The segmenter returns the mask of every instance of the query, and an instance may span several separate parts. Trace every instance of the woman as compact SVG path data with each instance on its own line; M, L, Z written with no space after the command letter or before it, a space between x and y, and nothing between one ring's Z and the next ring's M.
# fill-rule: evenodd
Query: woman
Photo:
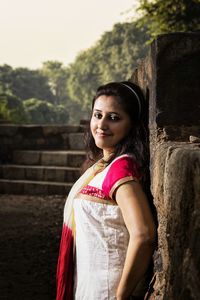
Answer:
M87 154L88 158L85 164L87 170L75 184L70 193L66 202L64 213L64 220L57 271L57 300L65 299L88 300L105 300L144 299L147 288L148 272L154 248L155 234L155 227L149 202L144 192L148 176L148 162L147 139L145 131L145 124L147 120L147 110L141 90L138 86L130 82L113 82L99 87L93 101L90 128L86 140L88 149Z

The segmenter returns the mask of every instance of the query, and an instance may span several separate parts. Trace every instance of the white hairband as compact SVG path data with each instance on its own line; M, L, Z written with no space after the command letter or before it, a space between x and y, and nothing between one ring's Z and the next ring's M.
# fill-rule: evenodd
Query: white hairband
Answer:
M135 91L128 85L124 83L121 82L121 84L128 88L129 88L130 91L132 91L136 98L138 102L139 112L139 118L141 114L141 103L139 97Z

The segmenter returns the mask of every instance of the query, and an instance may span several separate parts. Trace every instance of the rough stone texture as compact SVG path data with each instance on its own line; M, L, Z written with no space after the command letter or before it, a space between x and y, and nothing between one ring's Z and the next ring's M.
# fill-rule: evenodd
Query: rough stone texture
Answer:
M30 125L16 126L8 124L6 125L0 125L0 193L19 194L64 194L68 193L72 185L80 175L79 169L85 158L83 135L84 126L68 126Z
M80 171L79 168L52 166L39 166L25 165L27 166L19 165L0 165L0 178L8 179L21 180L45 181L60 182L70 182L72 183L76 181L80 175Z
M42 164L44 167L45 165L52 166L65 166L76 167L80 167L82 163L85 158L85 152L83 151L58 151L60 150L54 151L48 151L44 150L42 151L34 150L36 151L26 150L17 150L13 152L13 160L12 158L13 163L17 164L26 165L38 165Z
M199 202L200 198L200 145L197 138L194 144L190 136L199 137L200 128L200 33L177 33L159 36L151 45L149 53L133 75L131 80L141 85L149 103L150 154L151 188L158 216L158 248L155 253L154 260L156 278L151 299L160 300L192 300L200 299L200 257L199 252L200 240L199 236L200 226Z
M69 145L70 149L84 150L85 148L84 142L84 138L83 133L78 133L74 134L70 133L69 136Z
M159 145L156 151L152 168L152 191L155 198L155 204L157 208L159 225L158 230L158 249L155 261L156 281L154 285L154 299L195 300L200 298L200 289L199 285L200 279L200 272L199 268L200 262L200 255L199 251L200 243L200 185L200 144L179 143L170 142Z
M85 127L77 125L78 126L54 125L19 125L19 126L8 124L0 124L0 162L7 162L12 160L12 152L17 149L35 150L44 149L59 149L68 150L73 149L69 144L69 134L72 141L74 133L75 137L74 140L77 140L77 134L83 133ZM83 149L83 142L79 148ZM75 143L78 144L78 141Z
M200 280L200 251L199 253L200 245L200 180L200 145L196 146L183 147L181 144L179 147L173 146L169 148L167 158L164 182L164 197L167 214L168 223L167 226L167 233L172 235L168 237L169 261L167 272L170 279L166 282L167 294L169 298L178 299L200 299L200 288L199 284ZM174 249L176 249L176 253L174 253Z
M151 137L151 144L152 148L161 140L171 140L188 141L190 135L199 135L200 129L200 99L199 95L200 79L200 33L173 33L175 34L161 35L152 43L146 58L141 64L133 75L132 80L142 86L144 92L149 100L149 121Z

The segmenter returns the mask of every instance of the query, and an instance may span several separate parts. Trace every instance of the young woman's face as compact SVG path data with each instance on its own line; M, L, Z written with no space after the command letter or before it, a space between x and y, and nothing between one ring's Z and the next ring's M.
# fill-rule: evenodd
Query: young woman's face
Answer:
M122 107L114 96L100 95L96 100L94 106L91 120L90 124L90 128L97 147L103 150L104 154L113 152L115 147L128 133L132 126L131 121L129 116L122 108Z

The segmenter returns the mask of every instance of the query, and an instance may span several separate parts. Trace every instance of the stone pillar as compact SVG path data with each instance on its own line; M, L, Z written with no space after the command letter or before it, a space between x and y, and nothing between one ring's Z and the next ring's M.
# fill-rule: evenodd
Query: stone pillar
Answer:
M140 85L149 101L149 122L151 159L150 163L151 175L151 188L158 215L158 249L155 254L155 271L156 277L152 299L158 300L165 299L175 300L180 299L200 299L200 256L199 252L200 240L200 144L198 138L200 134L200 33L176 33L172 34L159 36L152 44L148 55L130 79ZM189 136L197 136L196 139Z

